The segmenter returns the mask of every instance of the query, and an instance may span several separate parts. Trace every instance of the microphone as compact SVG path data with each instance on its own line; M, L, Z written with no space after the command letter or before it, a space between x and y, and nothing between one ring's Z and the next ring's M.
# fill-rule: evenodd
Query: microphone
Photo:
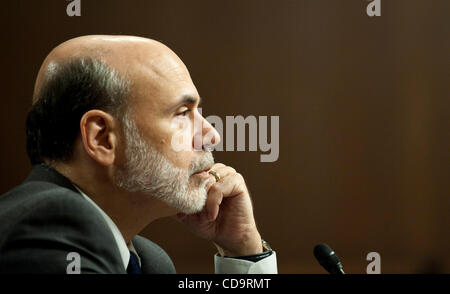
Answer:
M313 252L315 257L322 266L323 267L331 274L337 274L341 275L346 273L343 271L343 266L339 259L335 253L328 245L324 243L320 243L315 246Z

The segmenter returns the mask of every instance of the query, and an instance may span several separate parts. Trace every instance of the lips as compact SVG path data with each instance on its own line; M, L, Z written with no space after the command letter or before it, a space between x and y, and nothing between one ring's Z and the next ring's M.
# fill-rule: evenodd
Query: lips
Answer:
M207 168L194 173L195 174L199 174L205 172L206 173L212 168L210 167Z

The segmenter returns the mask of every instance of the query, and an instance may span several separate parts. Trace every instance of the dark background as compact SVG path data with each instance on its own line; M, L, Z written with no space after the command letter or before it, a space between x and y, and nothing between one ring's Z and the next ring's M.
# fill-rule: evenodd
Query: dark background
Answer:
M0 194L22 182L30 169L25 150L24 121L30 105L35 77L42 61L52 48L70 38L87 34L131 34L157 39L172 48L186 64L203 100L203 115L208 115L279 116L280 120L280 157L275 163L259 163L260 152L215 152L216 161L231 165L244 175L253 198L255 214L261 233L278 253L279 273L325 273L312 256L312 247L323 240L334 248L349 273L366 273L366 255L373 250L381 254L381 273L450 273L450 214L449 102L450 62L449 21L450 0L382 0L382 16L367 17L365 0L273 0L269 1L255 0L212 1L82 0L81 17L67 17L65 0L39 1L16 0L1 2L1 23L2 45L0 50L2 95L0 119L2 142L0 146L1 162ZM142 234L166 248L180 273L213 273L214 245L195 237L180 224L169 218L150 224Z

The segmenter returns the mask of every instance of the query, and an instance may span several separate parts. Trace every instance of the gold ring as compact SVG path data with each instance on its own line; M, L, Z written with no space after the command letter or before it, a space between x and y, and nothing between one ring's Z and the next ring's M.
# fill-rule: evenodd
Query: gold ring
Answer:
M221 178L220 177L219 173L218 173L215 171L211 169L207 172L210 174L214 176L217 183L218 182L219 182Z

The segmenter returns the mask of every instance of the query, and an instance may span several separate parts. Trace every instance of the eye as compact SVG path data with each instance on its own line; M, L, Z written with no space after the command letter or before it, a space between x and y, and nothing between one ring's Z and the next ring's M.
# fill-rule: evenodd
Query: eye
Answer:
M176 115L181 116L186 116L191 110L188 108L182 112L181 112Z

